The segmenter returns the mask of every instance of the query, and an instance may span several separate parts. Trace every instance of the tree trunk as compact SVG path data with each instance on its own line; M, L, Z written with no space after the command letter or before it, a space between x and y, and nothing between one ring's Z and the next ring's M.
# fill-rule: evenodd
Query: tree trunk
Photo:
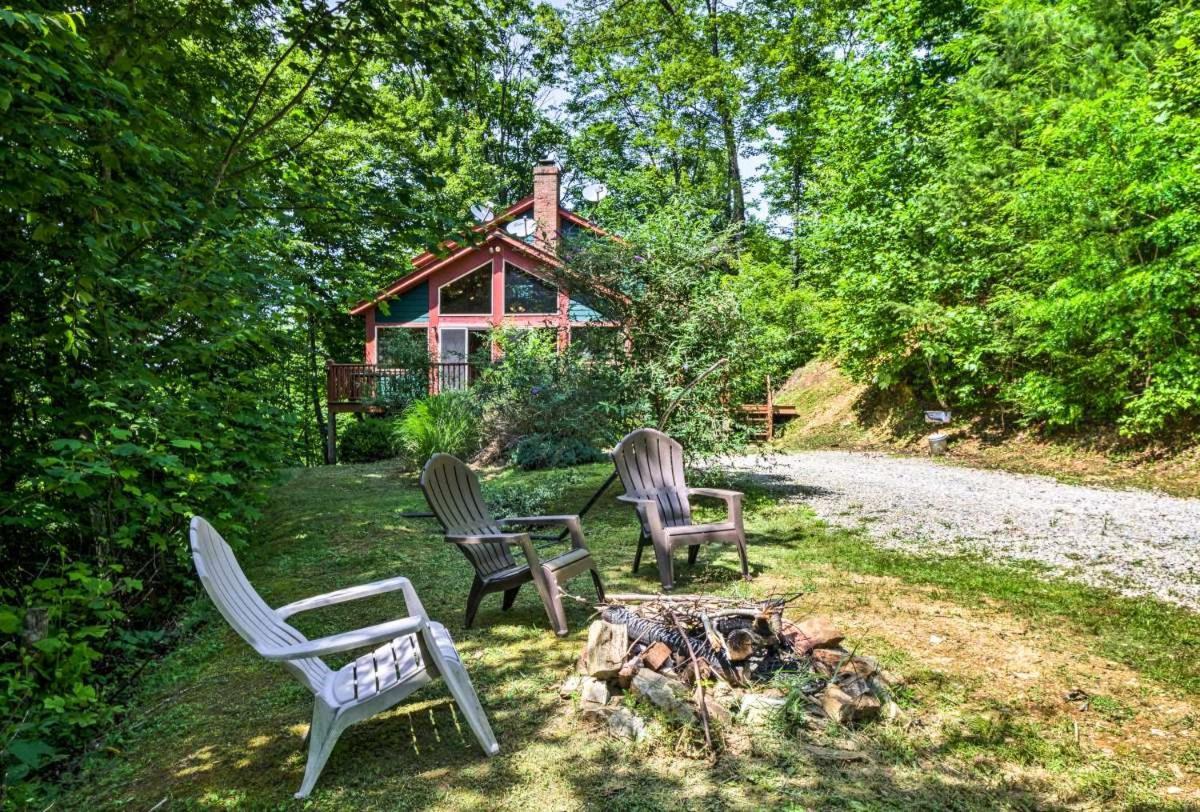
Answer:
M310 312L309 317L309 343L308 347L310 391L317 430L317 436L321 438L322 448L326 449L325 454L326 464L334 464L328 451L329 445L327 433L327 428L321 405L317 358L316 337L316 315Z
M715 106L720 122L727 159L727 178L730 198L728 204L729 221L738 226L739 234L745 221L745 203L744 190L738 162L738 150L735 125L729 106L728 99L719 98ZM721 59L720 49L719 12L717 0L708 0L707 5L709 20L711 54L716 61Z
M720 113L721 124L728 160L728 177L731 195L730 221L740 227L744 224L746 219L744 189L738 161L738 151L734 123L725 105L721 104Z

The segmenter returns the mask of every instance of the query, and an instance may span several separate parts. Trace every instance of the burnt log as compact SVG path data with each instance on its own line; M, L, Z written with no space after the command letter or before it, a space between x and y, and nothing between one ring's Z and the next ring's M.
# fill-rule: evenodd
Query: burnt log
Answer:
M734 681L733 668L724 654L715 650L703 636L686 635L679 629L639 616L622 606L609 606L602 611L602 619L610 624L626 626L628 638L650 643L662 642L675 653L686 655L690 648L695 654L696 658L704 662L717 674L728 681Z

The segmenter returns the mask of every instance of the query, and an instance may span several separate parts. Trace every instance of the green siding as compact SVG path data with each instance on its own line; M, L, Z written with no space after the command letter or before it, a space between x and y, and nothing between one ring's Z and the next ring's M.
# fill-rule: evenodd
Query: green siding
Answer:
M428 303L429 291L428 282L423 282L415 287L387 301L388 309L386 315L380 306L376 306L376 322L385 324L390 323L427 323L429 319L429 307Z
M606 321L605 316L587 304L572 297L569 302L568 309L568 318L572 322Z

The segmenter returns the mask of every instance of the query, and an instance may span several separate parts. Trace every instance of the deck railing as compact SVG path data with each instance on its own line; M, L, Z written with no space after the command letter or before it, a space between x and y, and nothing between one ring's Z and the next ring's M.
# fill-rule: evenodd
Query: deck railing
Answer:
M430 393L466 388L477 379L484 365L471 362L431 363L422 367L407 368L373 364L347 364L328 362L327 367L327 400L330 404L370 406L375 405L384 406L390 401L404 401Z

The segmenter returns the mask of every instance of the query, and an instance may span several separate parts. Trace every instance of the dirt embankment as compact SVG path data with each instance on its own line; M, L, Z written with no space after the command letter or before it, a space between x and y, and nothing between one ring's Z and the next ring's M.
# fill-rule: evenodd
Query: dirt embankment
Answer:
M1179 496L1200 496L1200 448L1129 447L1109 432L1065 437L1046 437L1033 430L979 417L957 415L949 428L950 450L944 461L980 467L1047 475L1069 482L1121 488L1130 487L1152 489ZM817 360L797 370L775 396L778 404L795 406L799 415L787 424L774 444L782 450L844 449L885 451L902 454L928 454L925 438L932 429L923 423L923 409L939 408L934 403L925 403L904 386L884 392L852 381L831 362Z

